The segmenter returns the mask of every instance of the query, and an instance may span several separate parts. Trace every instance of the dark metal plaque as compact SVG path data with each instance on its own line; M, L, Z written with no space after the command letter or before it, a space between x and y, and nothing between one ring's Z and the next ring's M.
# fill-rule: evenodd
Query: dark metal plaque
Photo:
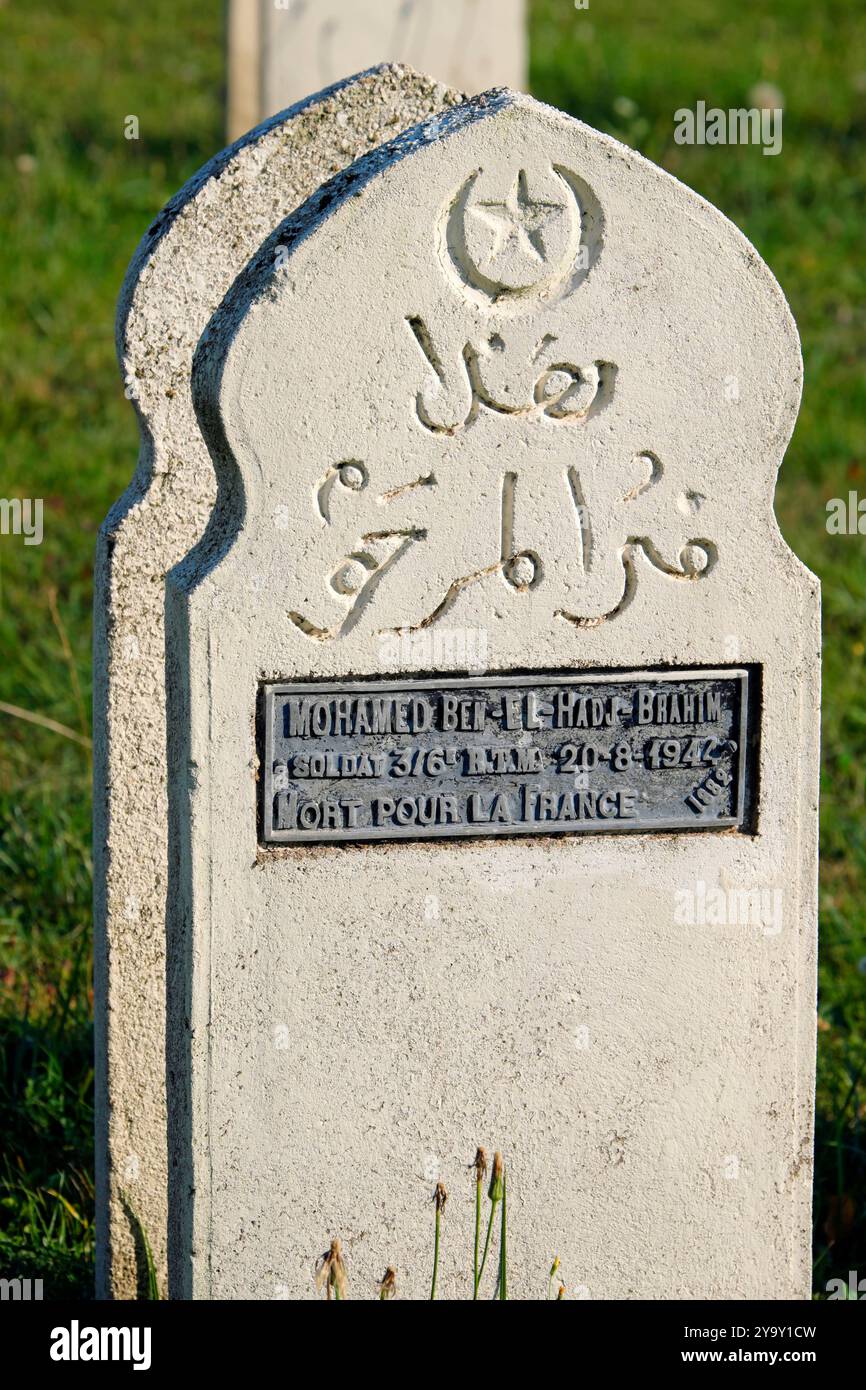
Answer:
M376 682L263 685L263 840L276 844L514 835L743 828L747 771L748 671L739 669L681 671L380 681Z

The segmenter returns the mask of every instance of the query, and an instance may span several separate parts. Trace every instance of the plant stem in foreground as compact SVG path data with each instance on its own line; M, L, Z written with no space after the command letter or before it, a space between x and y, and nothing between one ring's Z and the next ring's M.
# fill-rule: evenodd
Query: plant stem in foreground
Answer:
M503 1188L501 1217L500 1236L499 1290L499 1298L501 1302L507 1300L507 1257L506 1244L507 1222L507 1174L503 1169Z
M477 1300L480 1277L479 1262L481 1219L482 1183L487 1171L487 1159L485 1149L478 1147L473 1165L476 1176L475 1211L473 1286L473 1300Z
M481 1180L479 1177L476 1182L475 1209L474 1250L474 1270L473 1299L477 1301L479 1280L479 1260L481 1216Z
M502 1200L503 1192L503 1163L501 1154L497 1151L494 1155L492 1175L488 1193L491 1205L481 1265L478 1275L478 1284L480 1285L486 1263L496 1210L497 1203Z
M441 1218L447 1198L447 1193L443 1184L439 1182L434 1193L435 1215L434 1258L430 1297L431 1301L435 1300L438 1274L441 1233Z
M476 1286L476 1298L477 1296L477 1288L480 1284L486 1263L496 1208L496 1203L492 1201L490 1211L482 1257L481 1264L478 1274L478 1286Z

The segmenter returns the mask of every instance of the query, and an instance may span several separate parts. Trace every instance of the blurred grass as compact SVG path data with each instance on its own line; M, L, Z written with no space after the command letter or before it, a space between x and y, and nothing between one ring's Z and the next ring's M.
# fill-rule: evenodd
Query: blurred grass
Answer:
M124 271L139 238L163 203L222 142L222 6L191 0L152 0L146 5L98 0L60 0L51 6L8 0L0 9L0 148L2 152L0 294L5 331L0 348L0 497L42 497L45 504L43 545L27 547L15 536L0 537L0 700L89 734L91 566L97 527L132 475L138 448L135 420L119 384L113 341L114 304ZM43 1277L46 1297L92 1292L92 1048L90 970L90 766L86 747L0 711L0 1133L0 1274ZM139 117L139 140L126 140L123 126L128 115Z
M776 507L788 541L824 582L825 662L818 1125L816 1180L816 1290L853 1267L866 1274L866 912L864 625L866 594L865 538L827 535L826 500L866 489L866 268L862 247L866 193L866 29L858 1L768 0L759 7L698 0L594 0L586 11L567 0L533 0L531 85L537 95L634 146L707 197L742 227L774 270L792 304L803 338L807 380L802 411L780 480ZM138 447L133 413L120 388L113 350L113 301L140 234L167 199L222 142L222 5L194 0L59 0L51 8L8 0L0 8L0 147L2 151L0 305L7 332L0 346L0 495L45 498L45 541L39 548L0 536L0 699L82 731L82 704L89 706L91 567L96 527L131 475ZM92 1262L89 775L88 750L68 739L0 712L0 922L3 995L0 1001L0 1115L4 1144L0 1175L0 1272L46 1278L46 1293L89 1292ZM774 159L754 147L684 147L673 143L674 113L679 107L749 105L748 91L759 81L775 84L785 96L784 148ZM139 117L139 140L124 139L126 116Z

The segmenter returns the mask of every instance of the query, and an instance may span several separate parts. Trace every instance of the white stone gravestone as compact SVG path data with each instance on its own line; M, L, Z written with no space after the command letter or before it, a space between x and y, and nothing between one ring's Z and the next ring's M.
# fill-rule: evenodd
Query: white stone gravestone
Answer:
M387 67L343 84L265 124L205 166L168 205L139 246L121 293L118 324L120 368L141 422L142 442L139 472L102 527L97 554L95 616L95 850L98 1289L100 1296L134 1297L142 1275L130 1211L144 1225L165 1287L167 1160L165 1098L165 907L167 858L164 661L164 575L199 539L216 496L213 468L195 419L190 393L192 357L199 335L235 278L268 231L338 169L386 138L457 99L431 80L404 69Z
M230 0L228 19L228 135L231 140L263 119L309 92L328 85L345 75L385 61L405 63L430 73L459 91L478 92L499 84L523 88L527 60L525 0Z
M808 1297L815 988L819 585L783 542L772 511L775 477L797 413L801 368L796 329L779 287L748 241L717 210L630 149L528 98L501 91L458 107L359 161L271 233L203 334L192 373L195 406L222 488L205 541L170 575L167 596L171 835L169 1023L172 1289L175 1297L311 1297L313 1260L334 1234L343 1238L357 1297L396 1262L405 1296L427 1295L433 1177L451 1189L440 1292L467 1296L470 1161L480 1141L508 1153L511 1296L538 1297L552 1253L592 1298ZM487 674L470 670L459 642L418 668L425 637L484 631Z

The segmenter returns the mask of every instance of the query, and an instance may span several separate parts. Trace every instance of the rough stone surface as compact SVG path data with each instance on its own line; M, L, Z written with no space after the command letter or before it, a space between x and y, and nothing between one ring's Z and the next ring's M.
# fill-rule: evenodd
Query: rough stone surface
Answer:
M367 73L271 120L205 166L166 207L141 242L125 282L119 304L118 349L123 377L140 419L142 442L138 472L102 527L97 554L95 616L95 859L97 1098L98 1288L101 1296L134 1297L142 1268L120 1193L125 1192L148 1234L164 1286L166 1231L166 1134L164 1070L166 815L164 657L164 575L200 537L216 496L213 468L196 422L190 395L191 360L199 335L241 268L273 226L327 178L373 145L457 99L431 80L395 66Z
M776 475L799 405L801 366L795 325L776 281L738 229L693 192L617 142L526 98L498 92L454 110L355 164L270 235L204 333L194 367L195 405L221 480L223 501L203 543L168 579L170 859L171 1275L175 1297L311 1297L313 1260L335 1234L346 1246L355 1296L371 1295L387 1263L396 1263L404 1296L426 1296L434 1177L450 1188L441 1295L465 1295L470 1243L469 1164L478 1142L503 1147L509 1160L510 1296L537 1297L554 1250L569 1282L597 1298L808 1297L815 980L819 589L781 537L771 508ZM759 791L755 831L264 847L258 842L255 713L260 682L423 675L402 639L484 631L489 673L744 665L761 681ZM762 915L742 920L741 894L764 894ZM466 667L441 641L438 670Z
M272 0L231 0L229 12L228 101L228 136L233 139L258 120L347 74L384 61L408 63L461 91L480 92L499 84L522 89L526 80L526 0L314 0L294 0L288 5L275 5Z

